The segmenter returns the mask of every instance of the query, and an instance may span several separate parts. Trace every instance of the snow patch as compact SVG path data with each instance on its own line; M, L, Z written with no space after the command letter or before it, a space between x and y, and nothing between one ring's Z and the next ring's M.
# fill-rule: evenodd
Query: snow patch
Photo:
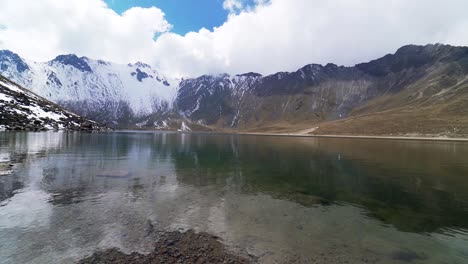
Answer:
M186 123L182 121L181 128L177 131L191 131L191 129L185 124Z
M144 126L146 126L149 121L150 120L148 120L138 123L136 123L136 126L140 128Z
M13 84L6 82L5 82L2 80L0 80L0 85L1 85L13 91L22 93L26 92L24 90Z
M168 129L169 127L166 121L156 121L153 123L155 128L158 129Z

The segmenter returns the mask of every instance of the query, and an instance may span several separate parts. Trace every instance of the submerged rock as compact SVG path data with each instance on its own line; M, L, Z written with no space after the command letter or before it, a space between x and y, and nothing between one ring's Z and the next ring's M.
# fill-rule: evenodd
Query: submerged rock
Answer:
M224 245L218 239L218 237L205 233L196 233L192 230L182 233L177 231L173 232L165 232L161 234L160 239L156 242L155 247L153 252L147 255L134 252L128 255L115 248L95 253L91 256L83 259L78 262L80 264L91 264L118 263L116 264L133 263L137 264L142 263L201 263L252 263L252 260L231 254L226 250Z
M130 172L126 170L104 170L106 171L102 171L96 174L97 177L117 178L126 178L130 176Z
M13 172L12 167L13 169L14 165L9 163L4 163L0 162L0 176L3 176L12 174Z
M401 251L396 251L392 253L392 259L394 260L408 262L418 261L423 261L427 259L427 256L424 254L420 254L410 250L399 250Z

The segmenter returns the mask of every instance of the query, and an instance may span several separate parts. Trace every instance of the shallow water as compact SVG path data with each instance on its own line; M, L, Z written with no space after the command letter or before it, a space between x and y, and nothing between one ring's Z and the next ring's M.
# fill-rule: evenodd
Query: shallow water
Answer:
M93 134L81 133L0 133L0 164L14 163L13 173L0 176L0 263L71 263L96 250L117 247L126 252L150 250L152 240L146 232L149 221L159 230L188 230L206 231L221 237L230 250L237 253L255 255L264 263L298 262L303 263L363 263L468 263L468 143L385 140L296 138L288 137L126 132Z

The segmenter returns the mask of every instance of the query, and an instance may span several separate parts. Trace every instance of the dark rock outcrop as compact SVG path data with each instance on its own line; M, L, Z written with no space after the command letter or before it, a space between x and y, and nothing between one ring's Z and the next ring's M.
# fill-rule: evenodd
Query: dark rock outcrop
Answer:
M96 122L85 119L75 114L65 110L59 106L44 99L36 95L1 76L0 77L0 128L3 130L14 130L18 131L25 130L29 131L52 130L57 130L61 129L70 130L90 131L97 130L105 130L108 129Z
M71 66L83 72L92 72L92 70L88 63L86 61L86 57L79 57L73 54L68 54L70 55L60 55L50 62L51 63L62 63L60 64Z
M20 56L10 51L6 50L0 50L0 68L2 71L6 71L9 67L13 67L12 66L16 68L17 72L22 73L30 69L29 68L28 66Z

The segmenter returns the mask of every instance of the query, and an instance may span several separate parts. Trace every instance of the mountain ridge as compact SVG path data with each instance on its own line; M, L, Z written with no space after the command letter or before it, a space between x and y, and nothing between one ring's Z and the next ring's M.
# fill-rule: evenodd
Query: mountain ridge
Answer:
M426 103L438 107L444 102L449 105L457 100L453 96L465 97L465 81L468 71L468 47L458 47L440 44L430 44L425 46L409 45L401 47L393 54L388 54L375 60L350 66L308 64L293 72L280 72L265 76L252 72L234 75L225 74L205 75L194 78L185 78L178 80L167 80L149 65L142 63L128 64L134 71L125 73L135 80L120 88L124 90L132 90L135 84L156 79L161 83L157 88L172 87L172 97L166 97L162 100L156 96L151 99L157 102L155 106L140 112L124 97L98 101L101 107L97 107L90 101L76 99L56 102L70 109L78 110L87 117L94 117L117 126L152 129L179 129L197 126L196 130L201 129L231 131L293 131L319 126L315 133L323 131L345 133L349 131L344 127L328 130L333 122L384 111L418 105ZM94 60L74 55L73 57L60 57L59 62L64 65L72 64L86 76L95 74L97 79L113 78L109 69L107 77L99 77L95 65L115 65L109 62ZM24 71L20 72L17 66L21 63L5 65L4 61L13 61L3 59L0 51L0 64L2 71L8 67L10 74L24 81L21 76L29 70L20 66ZM90 86L80 86L80 89L111 92L118 89L91 84ZM62 77L49 75L50 83L64 82ZM91 74L85 64L77 62L77 58L93 66ZM410 128L399 131L403 133L419 132ZM445 111L442 107L433 114L439 114ZM108 94L103 94L101 99L109 99ZM366 132L353 130L352 134ZM443 133L442 129L430 133ZM460 112L456 110L454 116L459 116ZM174 126L162 125L173 122ZM374 126L380 126L377 120ZM464 109L463 105L457 108ZM124 75L120 74L117 79Z

